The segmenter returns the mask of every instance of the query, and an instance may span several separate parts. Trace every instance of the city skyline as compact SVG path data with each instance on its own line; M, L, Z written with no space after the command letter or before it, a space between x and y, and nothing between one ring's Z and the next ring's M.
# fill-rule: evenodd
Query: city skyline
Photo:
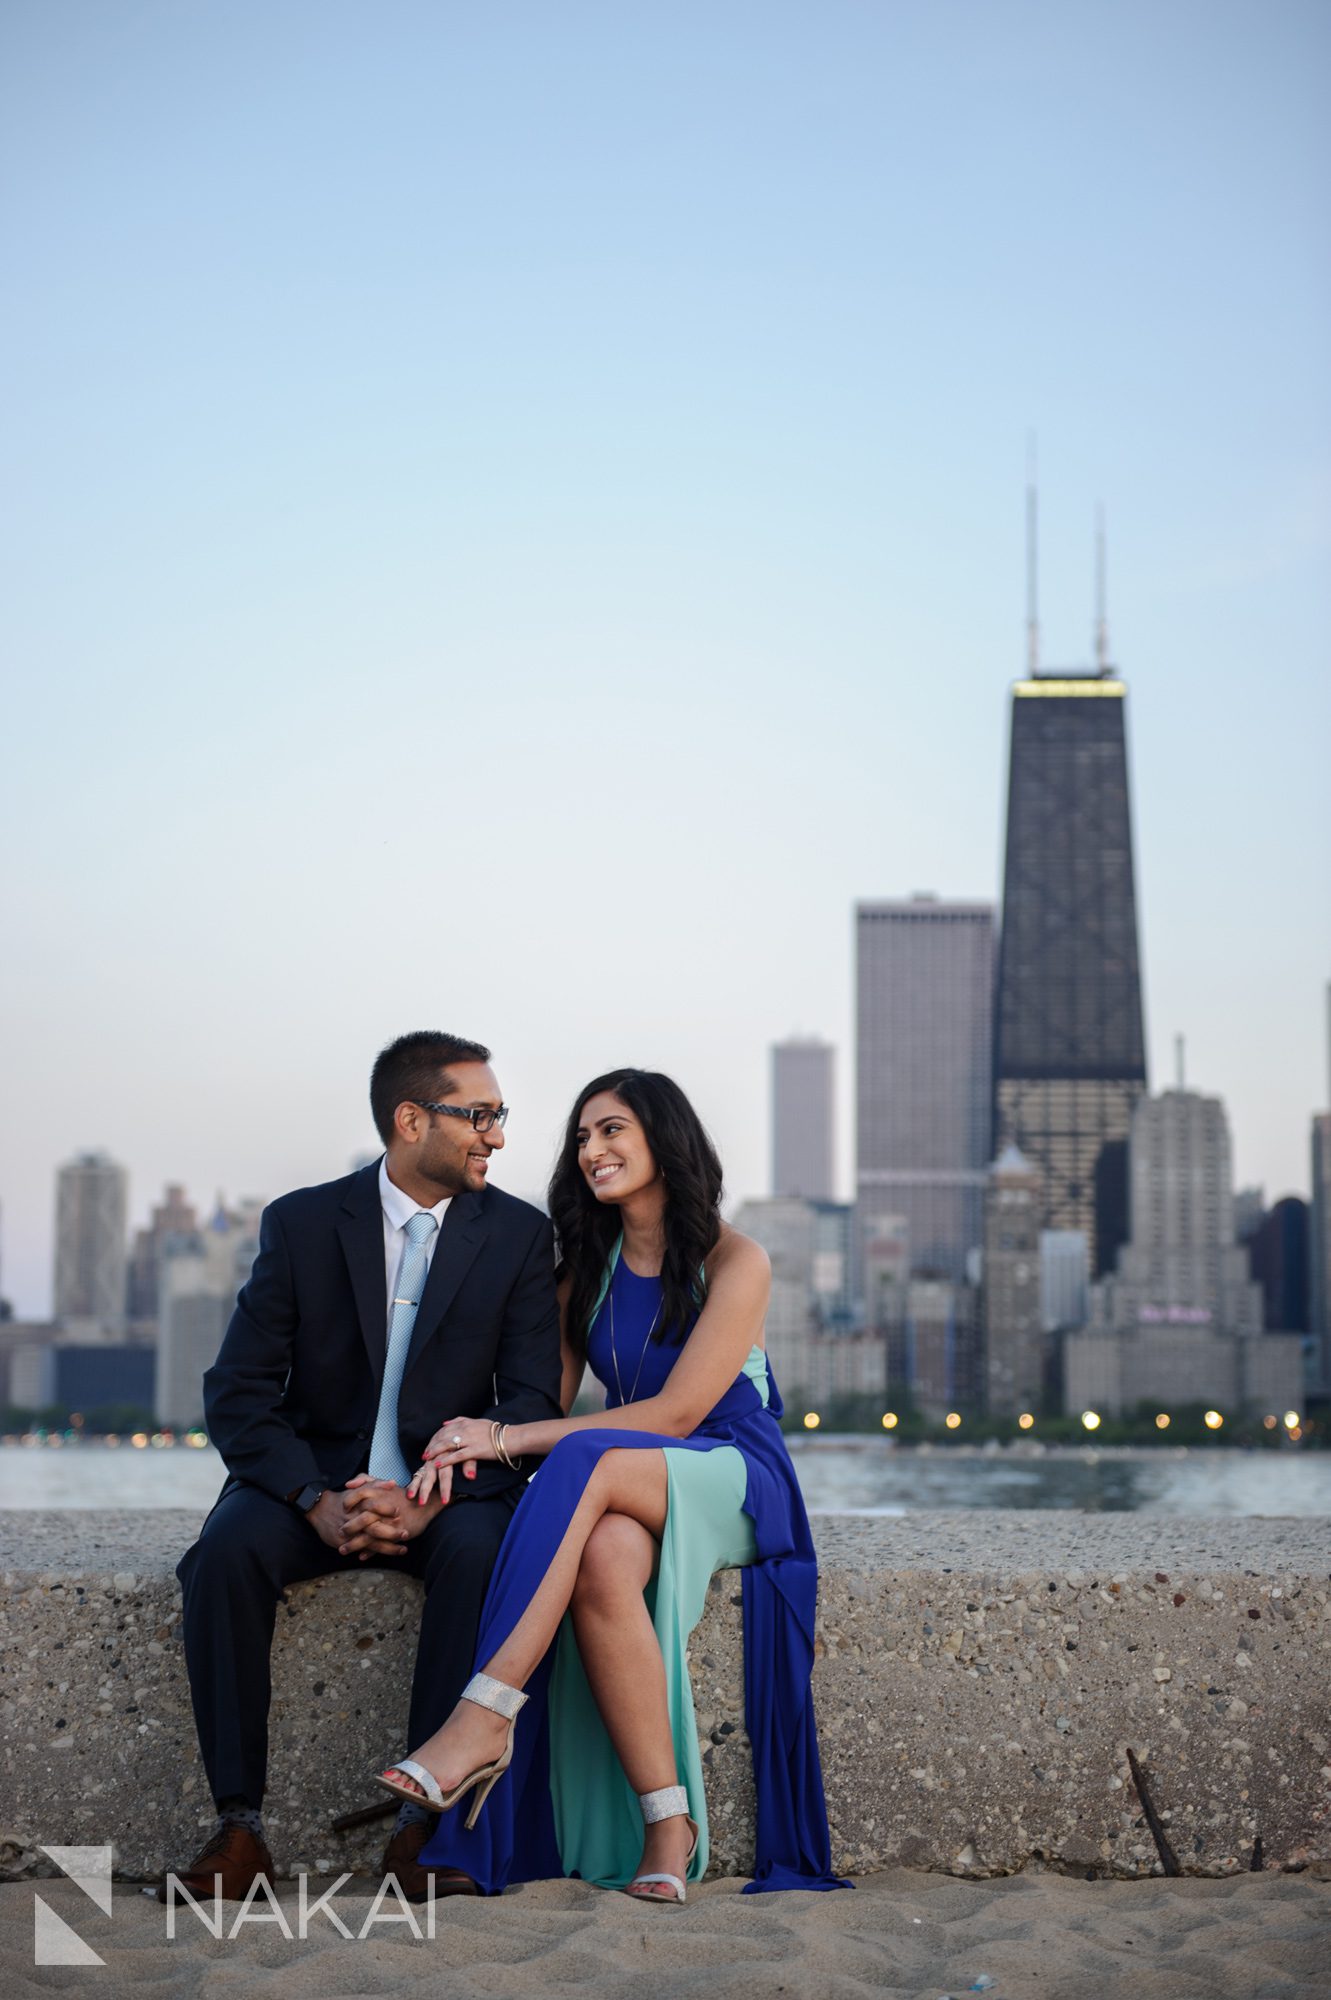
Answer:
M44 1251L47 1264L44 1293L39 1259L27 1244L25 1254L14 1260L7 1225L13 1203L0 1194L0 1297L8 1298L19 1318L42 1319L51 1316L54 1299L53 1263L55 1236L54 1205ZM836 1147L833 1199L854 1199L856 1128L854 1101L856 1064L850 1059L837 1064ZM762 1198L770 1172L774 1136L770 1078L771 1049L782 1044L776 1041L769 1048L750 1051L765 1083L765 1122L749 1150L756 1160L752 1184L739 1186L727 1170L727 1210L731 1212L743 1202ZM304 1178L267 1186L245 1183L237 1196L243 1201L269 1200L290 1185L306 1185L337 1177L376 1152L378 1142L370 1123L367 1098L360 1144L351 1146L343 1159L331 1162L326 1171L313 1170ZM139 1191L132 1163L117 1156L114 1148L79 1144L76 1155L110 1153L118 1166L124 1166L129 1182L127 1215L130 1234L147 1221L152 1204L182 1173L170 1163L156 1183ZM1304 1163L1303 1181L1281 1184L1256 1179L1270 1206L1291 1193L1306 1199L1311 1195L1312 1172L1308 1149L1308 1124L1320 1106L1312 1106L1301 1134ZM544 1180L519 1183L503 1173L507 1162L501 1154L495 1181L528 1199L544 1200ZM865 904L853 904L850 913L852 935L846 946L851 969L849 983L853 987L854 933L862 927ZM842 1044L829 1036L825 1046L851 1057L855 1046L853 1020ZM221 1189L222 1175L208 1170L206 1160L196 1182ZM1326 1023L1331 1017L1331 985L1324 985L1318 994L1323 1004L1323 1042ZM18 1297L9 1274L15 1267L23 1274L29 1289L27 1297ZM73 1164L53 1155L50 1172L56 1181L63 1166ZM525 1167L540 1154L536 1147L526 1146L520 1156ZM1149 956L1143 951L1143 986L1149 999ZM927 904L936 892L916 891L913 901ZM822 1039L800 1035L781 1038L786 1043ZM1170 1056L1176 1067L1181 1058L1175 1037ZM1235 1172L1235 1186L1248 1183L1240 1165ZM1164 1046L1155 1051L1163 1077ZM1235 1161L1242 1161L1242 1145L1236 1138ZM550 1161L560 1132L552 1133ZM354 1095L354 1078L349 1092L343 1088L339 1096ZM996 922L1001 915L1001 903L993 908ZM29 1212L40 1207L40 1202L28 1202ZM496 1052L501 1069L507 1066ZM1326 1096L1331 1097L1331 1075ZM1217 1093L1228 1102L1223 1089Z
M7 1225L13 1203L0 1195L0 1296L9 1300L19 1318L49 1318L54 1308L53 1262L56 1231L54 1202L45 1246L33 1255L31 1241L25 1248L27 1253L14 1260ZM837 1064L836 1151L833 1198L853 1200L855 1185L855 1063L849 1059ZM783 1044L775 1041L769 1048L750 1051L762 1074L766 1101L764 1125L750 1151L756 1161L751 1185L739 1186L727 1171L727 1209L731 1212L743 1202L759 1199L766 1191L765 1172L769 1179L774 1138L770 1067L772 1049ZM129 1234L147 1222L152 1205L181 1175L173 1163L168 1165L154 1185L140 1187L131 1163L118 1159L113 1148L80 1143L76 1156L110 1152L117 1165L125 1167L129 1182L127 1215ZM313 1170L307 1178L268 1186L245 1184L238 1198L245 1201L270 1199L290 1185L304 1185L335 1178L372 1155L378 1146L369 1118L367 1099L361 1144L351 1146L342 1160L330 1162L326 1171ZM1280 1184L1258 1179L1255 1184L1266 1195L1268 1208L1288 1194L1310 1199L1313 1179L1308 1151L1308 1125L1320 1106L1312 1106L1301 1133L1304 1162L1303 1181ZM543 1200L544 1181L517 1183L502 1174L507 1161L500 1155L496 1181L526 1198ZM840 1048L850 1058L855 1046L853 1023L841 1045L830 1037L825 1045L835 1056ZM220 1187L223 1176L209 1170L205 1161L197 1184ZM17 1267L29 1289L26 1297L19 1298L8 1274ZM855 904L850 911L852 932L862 926L864 904ZM1331 1017L1331 984L1321 988L1325 1024ZM74 1163L52 1155L50 1172L56 1182L63 1167ZM529 1145L521 1155L525 1167L539 1152ZM1144 988L1149 995L1149 960L1144 952ZM784 1045L820 1037L784 1036ZM1240 1166L1235 1174L1235 1186L1248 1184ZM1176 1067L1181 1059L1176 1039L1170 1054ZM854 961L854 936L847 943L847 961ZM45 1292L42 1288L41 1256L46 1257ZM1164 1047L1155 1052L1163 1075ZM1235 1159L1242 1161L1242 1146L1236 1137ZM550 1158L553 1162L557 1129L552 1136ZM932 896L934 892L916 892L915 900ZM26 1204L29 1212L41 1206L38 1201ZM995 908L995 919L1001 914L1001 904ZM1326 1094L1331 1099L1331 1076ZM848 1112L841 1107L849 1099Z
M1307 1194L1309 1114L1327 1108L1321 993L1331 965L1331 802L1327 801L1331 303L1318 192L1331 176L1321 92L1331 21L1295 0L1276 31L1258 6L1012 6L670 9L669 17L518 6L499 20L404 2L390 20L343 4L74 10L16 2L0 23L0 109L12 298L0 346L18 397L0 449L11 514L0 551L12 685L6 717L1 1290L28 1316L49 1309L53 1172L78 1149L104 1148L129 1168L135 1223L169 1182L259 1196L336 1176L374 1144L364 1090L374 1052L405 1029L436 1024L489 1041L514 1112L496 1180L521 1195L542 1189L573 1090L623 1060L675 1073L715 1132L735 1202L767 1186L767 1045L798 1031L838 1047L837 1193L851 1190L852 908L861 900L998 899L1007 693L1024 665L1024 438L1039 431L1043 657L1085 659L1094 621L1093 514L1106 503L1112 650L1132 688L1133 803L1150 1076L1171 1075L1173 1035L1187 1034L1190 1079L1228 1103L1238 1183Z

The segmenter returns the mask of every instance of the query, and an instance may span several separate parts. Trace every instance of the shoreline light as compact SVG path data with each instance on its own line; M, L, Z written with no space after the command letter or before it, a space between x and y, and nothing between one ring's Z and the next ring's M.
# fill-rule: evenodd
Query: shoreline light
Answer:
M892 1430L897 1427L899 1420L897 1413L893 1411L888 1411L883 1416L881 1420L882 1426L885 1430Z
M1085 1429L1092 1432L1100 1428L1101 1420L1100 1414L1093 1410L1087 1410L1082 1413L1081 1422Z
M1224 1418L1220 1412L1212 1409L1206 1411L1204 1415L1204 1422L1208 1429L1218 1430L1223 1426Z
M1023 1411L1017 1419L1019 1428L1023 1431L1028 1431L1033 1428L1035 1421L1034 1413Z
M959 1413L952 1411L945 1416L945 1424L948 1429L954 1431L960 1427L962 1419Z
M1169 1428L1171 1421L1169 1414L1161 1412L1154 1418L1156 1428L1162 1431Z
M806 1430L815 1430L820 1426L821 1420L819 1413L811 1411L805 1414L803 1418L803 1425Z

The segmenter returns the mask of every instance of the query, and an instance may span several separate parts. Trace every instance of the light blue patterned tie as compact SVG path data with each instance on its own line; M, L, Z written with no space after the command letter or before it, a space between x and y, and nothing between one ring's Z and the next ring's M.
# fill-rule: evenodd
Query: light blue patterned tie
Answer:
M382 1388L367 1470L376 1479L393 1480L405 1487L412 1475L401 1450L398 1428L398 1400L412 1334L428 1266L426 1246L437 1226L433 1215L421 1210L405 1224L408 1242L396 1286L390 1317Z

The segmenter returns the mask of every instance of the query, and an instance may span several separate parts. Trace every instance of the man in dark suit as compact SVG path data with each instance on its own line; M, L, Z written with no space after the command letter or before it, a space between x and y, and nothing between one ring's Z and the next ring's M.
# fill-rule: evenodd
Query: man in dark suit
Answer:
M405 1035L378 1056L371 1079L371 1108L386 1150L381 1161L343 1179L284 1195L263 1213L258 1256L204 1385L207 1428L230 1473L219 1499L177 1571L183 1587L185 1651L200 1749L219 1815L215 1835L179 1877L196 1895L239 1897L273 1868L261 1827L270 1693L269 1654L279 1596L290 1583L375 1561L393 1561L423 1580L426 1592L405 1743L425 1741L450 1713L471 1670L482 1601L498 1548L530 1469L478 1464L424 1508L407 1501L404 1489L438 1423L458 1412L521 1423L559 1416L560 1359L551 1223L538 1210L486 1184L491 1155L502 1146L506 1110L485 1047L443 1034ZM427 1886L417 1858L432 1823L419 1809L404 1807L383 1861L409 1895ZM467 1878L436 1875L436 1893L468 1891Z

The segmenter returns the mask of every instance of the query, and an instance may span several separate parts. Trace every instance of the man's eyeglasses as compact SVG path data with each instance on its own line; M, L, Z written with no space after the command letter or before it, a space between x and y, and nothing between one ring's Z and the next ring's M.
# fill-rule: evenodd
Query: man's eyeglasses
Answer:
M418 1108L434 1113L466 1119L471 1123L478 1134L486 1133L496 1126L503 1128L509 1114L509 1107L502 1105L496 1110L486 1107L463 1107L441 1103L418 1103Z

